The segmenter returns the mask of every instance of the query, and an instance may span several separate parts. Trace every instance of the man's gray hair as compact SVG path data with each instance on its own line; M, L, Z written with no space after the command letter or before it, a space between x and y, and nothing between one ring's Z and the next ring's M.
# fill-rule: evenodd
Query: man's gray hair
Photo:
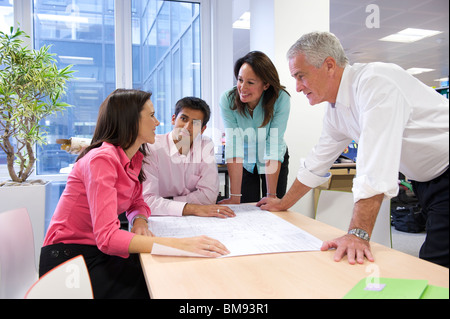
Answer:
M305 57L307 62L317 68L320 68L327 57L333 57L339 67L345 67L349 62L342 46L338 38L334 34L327 32L320 32L316 31L303 35L289 50L287 54L287 58L290 59L294 58L297 54L303 54Z

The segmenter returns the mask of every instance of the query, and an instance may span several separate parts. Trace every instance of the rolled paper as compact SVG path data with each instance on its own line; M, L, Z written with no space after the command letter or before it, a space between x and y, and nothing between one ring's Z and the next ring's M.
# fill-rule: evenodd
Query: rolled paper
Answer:
M58 139L56 142L61 145L61 149L71 154L80 154L85 148L91 144L91 139L87 138L84 138L72 137L69 139Z

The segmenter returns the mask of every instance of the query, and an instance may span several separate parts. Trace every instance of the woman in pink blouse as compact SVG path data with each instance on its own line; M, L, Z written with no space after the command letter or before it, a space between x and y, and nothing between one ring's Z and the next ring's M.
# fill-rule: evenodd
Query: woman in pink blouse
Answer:
M89 272L95 298L148 298L149 296L137 253L151 252L153 244L157 243L214 257L229 253L220 242L205 236L186 238L168 238L154 237L147 226L150 210L142 196L142 183L146 177L141 169L146 150L146 143L155 143L155 130L159 123L155 116L154 108L150 99L151 93L135 90L118 89L109 95L100 107L98 119L91 145L78 157L73 169L68 178L66 187L60 199L47 232L41 252L39 271L40 276L69 259L81 254L84 256ZM119 214L125 212L132 226L131 232L120 229Z

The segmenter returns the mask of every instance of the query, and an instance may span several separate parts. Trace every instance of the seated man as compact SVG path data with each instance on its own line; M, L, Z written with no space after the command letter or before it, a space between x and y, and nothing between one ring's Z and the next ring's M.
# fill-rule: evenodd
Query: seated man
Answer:
M169 133L156 136L155 144L148 144L149 154L144 160L143 169L147 178L143 185L143 193L144 199L150 207L152 215L170 215L174 216L191 215L217 217L233 217L234 213L228 206L215 205L219 191L219 183L218 172L214 154L214 145L211 139L202 135L210 116L209 106L201 99L193 97L187 97L178 101L175 108L175 113L172 117L173 130Z

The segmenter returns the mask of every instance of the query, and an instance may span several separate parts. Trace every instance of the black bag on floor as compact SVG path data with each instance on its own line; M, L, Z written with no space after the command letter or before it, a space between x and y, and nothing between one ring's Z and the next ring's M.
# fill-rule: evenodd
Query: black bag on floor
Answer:
M412 233L417 233L421 232L425 230L425 220L422 214L421 208L417 205L415 206L403 207L401 206L394 208L391 213L392 218L392 222L396 230Z

